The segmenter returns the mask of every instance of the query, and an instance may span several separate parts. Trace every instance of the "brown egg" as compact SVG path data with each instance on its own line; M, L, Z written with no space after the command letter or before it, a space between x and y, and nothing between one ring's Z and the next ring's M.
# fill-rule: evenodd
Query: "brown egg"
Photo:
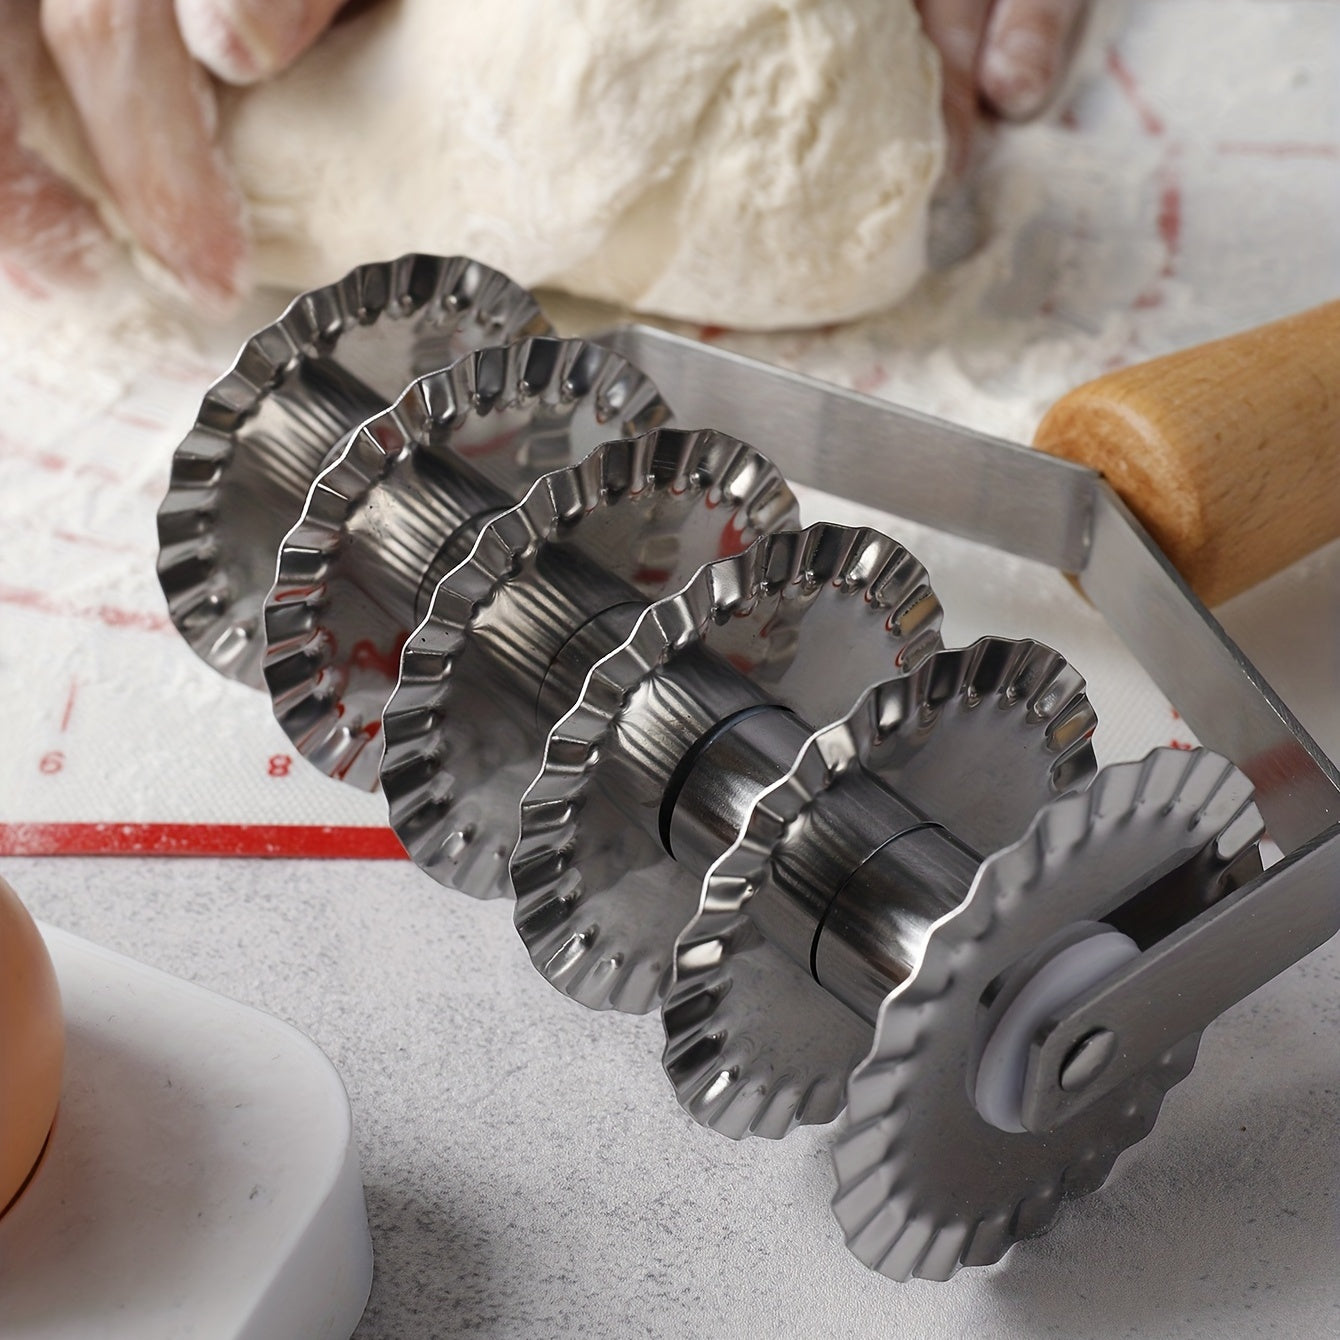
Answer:
M51 1129L59 1099L64 1048L64 1031L58 983L47 949L30 915L8 884L0 878L0 1215L15 1201L38 1162Z

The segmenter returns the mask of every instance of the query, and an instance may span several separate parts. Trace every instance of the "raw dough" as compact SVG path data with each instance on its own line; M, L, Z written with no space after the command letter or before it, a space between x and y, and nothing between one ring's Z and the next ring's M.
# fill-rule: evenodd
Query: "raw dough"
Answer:
M661 314L738 327L802 326L851 318L898 300L922 274L928 200L943 158L938 63L908 0L488 0L400 0L338 26L295 69L270 84L224 96L224 138L252 205L259 277L301 287L322 283L355 264L413 249L474 255L528 285L547 284Z
M924 269L927 208L943 159L939 59L921 31L911 0L384 0L336 26L291 70L273 81L246 89L219 87L221 139L251 205L256 279L301 288L327 283L355 265L413 250L470 254L526 284L552 286L653 313L740 328L774 328L845 320L891 304L910 289ZM66 110L48 87L49 118L37 146L87 189L98 189Z

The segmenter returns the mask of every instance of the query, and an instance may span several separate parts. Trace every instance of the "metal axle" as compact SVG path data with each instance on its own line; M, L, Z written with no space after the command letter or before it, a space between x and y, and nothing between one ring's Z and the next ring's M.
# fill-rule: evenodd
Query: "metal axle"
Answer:
M964 899L980 859L942 825L933 823L881 779L870 774L830 795L811 825L812 838L784 876L785 900L768 915L779 945L822 985L871 1024L883 997L906 977L929 924ZM758 793L782 778L815 729L707 647L697 647L650 680L623 718L617 780L605 789L625 818L659 841L669 855L700 878L733 842ZM569 544L544 547L534 565L507 584L476 626L475 634L497 676L500 704L547 733L575 696L592 665L619 645L649 601ZM472 481L472 497L454 512L478 515L480 486ZM462 520L457 535L465 534L472 520Z

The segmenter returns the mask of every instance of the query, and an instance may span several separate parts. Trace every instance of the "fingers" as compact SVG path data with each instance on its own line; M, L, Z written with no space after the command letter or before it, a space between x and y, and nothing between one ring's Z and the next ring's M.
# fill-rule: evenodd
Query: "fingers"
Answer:
M1002 118L1021 121L1039 113L1047 104L1058 85L1078 33L1085 0L995 0L978 67L978 80L983 100Z
M99 261L111 248L92 206L38 158L19 144L19 118L9 89L0 82L0 253L50 278L74 283L92 280Z
M209 79L190 57L180 37L171 0L46 0L41 11L45 37L79 112L99 166L129 226L144 245L174 273L197 300L216 310L230 307L241 290L247 252L241 198L215 140L215 104Z
M195 59L221 79L233 84L247 84L270 76L287 67L303 53L329 25L345 0L175 0L176 15L185 44Z
M943 72L943 109L949 143L949 170L952 177L961 174L968 162L972 138L978 114L977 65L993 0L917 0L926 34L940 52Z

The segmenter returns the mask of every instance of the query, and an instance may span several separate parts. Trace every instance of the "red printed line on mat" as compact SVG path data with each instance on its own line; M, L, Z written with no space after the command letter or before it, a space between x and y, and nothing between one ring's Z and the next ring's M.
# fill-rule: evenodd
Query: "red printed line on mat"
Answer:
M128 824L124 823L0 823L0 855L21 856L71 855L99 856L116 855L156 856L279 857L346 859L404 859L407 855L392 830L361 826L213 824L178 823Z

